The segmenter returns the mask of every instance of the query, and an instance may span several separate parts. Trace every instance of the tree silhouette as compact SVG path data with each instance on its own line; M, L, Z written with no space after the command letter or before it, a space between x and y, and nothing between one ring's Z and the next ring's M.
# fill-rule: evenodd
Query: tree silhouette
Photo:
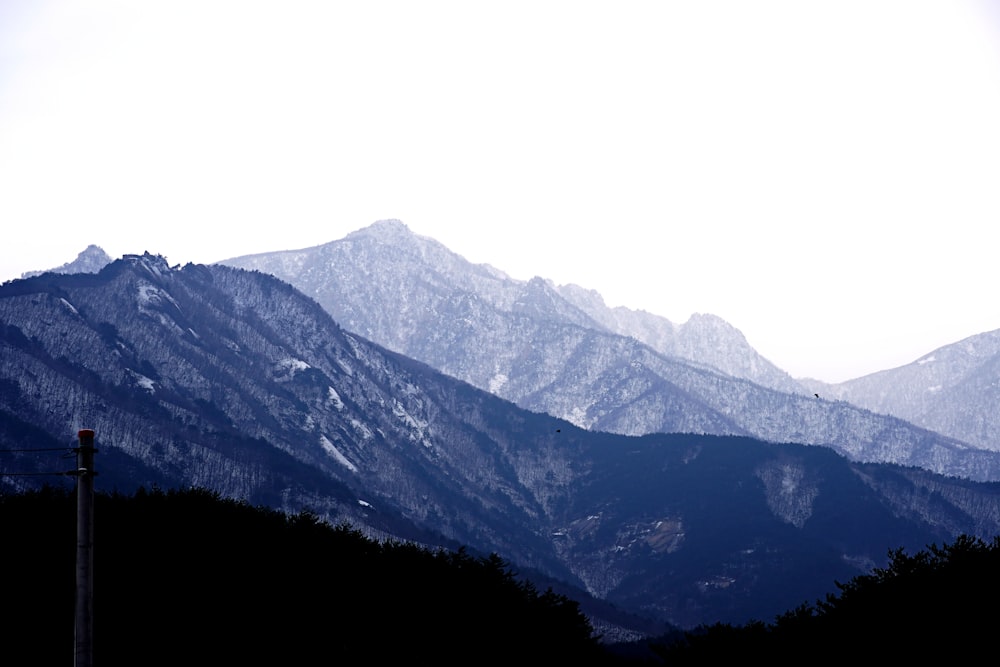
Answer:
M468 664L535 660L581 664L600 664L607 657L576 602L524 580L499 555L475 556L465 551L431 550L411 543L373 541L346 525L333 528L308 511L290 515L224 498L205 490L167 491L142 489L133 495L97 494L95 512L94 661L101 665L216 664L367 664L375 661ZM0 518L8 540L0 554L0 566L8 575L0 619L4 664L62 664L72 648L75 524L74 498L68 491L47 489L33 493L0 496Z
M770 664L799 664L807 657L821 656L827 661L856 659L860 656L871 659L922 661L935 656L947 656L949 660L980 658L984 639L992 636L996 619L989 606L1000 594L1000 536L990 542L964 535L943 546L933 545L910 555L900 548L889 552L889 564L843 583L835 581L838 591L813 605L805 603L777 617L773 623L752 622L740 627L722 624L694 629L679 640L654 645L654 655L670 665L703 664L708 660L762 657Z

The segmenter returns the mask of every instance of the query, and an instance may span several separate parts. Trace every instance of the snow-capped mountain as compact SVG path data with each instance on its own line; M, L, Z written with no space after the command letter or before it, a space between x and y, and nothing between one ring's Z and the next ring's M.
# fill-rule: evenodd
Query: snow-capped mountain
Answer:
M679 327L653 315L605 307L598 294L573 286L558 287L540 277L521 282L488 265L473 265L435 241L414 234L400 221L381 221L329 244L301 250L266 253L221 262L276 275L314 298L347 329L529 409L558 416L584 428L633 435L670 432L747 435L774 442L793 442L829 446L857 460L901 463L976 479L994 479L990 458L969 445L842 402L818 399L754 351L738 331L715 316L700 316Z
M876 412L894 415L923 427L986 449L1000 451L1000 415L996 408L1000 401L1000 330L975 335L932 351L912 363L834 385L827 385L818 391Z
M675 324L663 317L644 311L620 307L608 308L596 290L586 290L573 284L556 286L550 283L559 295L587 314L608 331L637 339L661 354L679 358L693 364L715 369L734 377L748 380L766 387L790 393L808 393L803 386L752 348L740 331L718 316L698 313L693 315L684 324Z
M270 275L218 265L170 268L161 256L126 256L96 274L49 274L0 285L0 471L5 490L43 482L19 473L60 470L67 464L49 448L72 447L79 428L93 428L97 435L98 488L128 490L138 485L199 486L288 511L308 507L334 523L347 521L373 535L498 553L520 567L542 572L627 609L681 625L767 618L832 590L833 585L884 561L890 547L921 547L963 533L987 536L1000 532L1000 488L911 468L852 462L823 447L766 443L751 438L672 434L635 437L581 429L551 416L522 408L342 329L315 301ZM981 471L1000 471L999 454L983 453ZM899 439L915 438L913 427L896 421Z
M438 357L431 365L447 364L449 355L435 353L433 342L422 342L435 331L460 325L464 318L490 316L484 309L495 312L495 318L547 321L635 338L659 353L783 391L807 393L802 386L755 351L738 330L714 315L696 315L681 325L647 312L607 306L598 292L570 284L559 286L538 276L527 282L514 279L492 266L472 264L433 239L414 234L399 220L382 220L329 244L301 250L266 253L224 260L219 263L271 273L291 283L319 301L345 327L401 352L423 359L422 354ZM471 368L457 376L475 375ZM457 368L443 368L454 375ZM517 328L514 322L505 328Z
M702 426L703 419L667 422L651 418L640 409L616 410L611 400L602 411L619 413L617 417L585 413L594 396L589 386L559 396L556 386L523 385L513 364L502 360L492 366L473 344L452 349L451 338L467 337L478 316L488 331L500 320L515 317L575 325L604 334L616 333L647 345L660 355L786 393L844 401L877 413L894 416L977 448L1000 449L1000 426L995 409L996 364L990 341L998 332L980 334L928 354L913 364L834 385L791 378L752 349L738 330L714 315L701 314L680 325L648 312L607 307L598 292L573 285L557 285L541 278L520 282L489 266L471 264L431 239L414 235L400 221L381 221L326 246L237 258L223 263L254 268L280 276L318 299L339 321L392 349L414 357L532 409L549 411L584 426L636 433L675 429L718 432ZM760 425L737 423L731 431L763 437L824 443L837 433L810 435L811 426L797 425L786 435ZM99 247L91 245L73 261L51 271L61 273L96 272L112 260ZM524 341L533 332L510 322L493 330L498 341L511 334ZM864 457L864 445L855 443L840 450ZM447 333L454 326L466 330L454 335ZM937 465L932 469L952 472L949 467ZM773 425L777 415L764 419ZM894 453L889 460L903 461Z

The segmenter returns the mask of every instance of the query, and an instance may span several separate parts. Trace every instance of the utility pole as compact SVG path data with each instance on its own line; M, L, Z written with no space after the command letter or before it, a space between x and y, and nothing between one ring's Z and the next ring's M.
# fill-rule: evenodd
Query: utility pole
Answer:
M84 429L78 432L79 446L76 451L77 455L77 470L73 473L77 478L77 543L76 568L75 658L75 667L92 667L93 629L93 548L94 536L93 525L94 483L94 430Z

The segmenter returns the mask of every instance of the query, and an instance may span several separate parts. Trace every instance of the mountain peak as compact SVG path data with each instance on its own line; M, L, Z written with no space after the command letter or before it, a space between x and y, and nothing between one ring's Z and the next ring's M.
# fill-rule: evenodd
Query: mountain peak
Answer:
M744 335L738 329L724 319L716 315L708 313L693 313L681 328L690 328L704 334L711 333L718 335L736 335L742 339Z
M123 256L121 261L125 264L143 269L147 273L157 278L161 278L166 275L170 274L172 270L164 256L157 254L152 254L147 251L141 255L135 254L127 254Z
M26 278L37 276L47 272L68 274L81 273L97 273L112 260L103 249L96 245L92 244L79 253L76 259L59 267L42 271L31 271L23 273L21 277Z
M101 247L94 244L90 244L82 251L78 255L77 260L90 259L109 259L109 257Z
M403 222L397 219L385 219L374 222L369 226L348 234L345 238L360 237L375 237L385 241L396 241L413 238L414 234Z

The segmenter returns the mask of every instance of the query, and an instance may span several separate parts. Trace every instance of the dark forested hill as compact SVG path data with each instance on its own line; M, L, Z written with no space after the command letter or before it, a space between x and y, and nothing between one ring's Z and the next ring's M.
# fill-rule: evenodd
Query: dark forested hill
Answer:
M895 664L920 664L934 660L951 664L974 663L982 660L995 633L996 619L990 604L1000 595L1000 581L995 574L1000 566L1000 538L986 541L962 535L954 541L909 552L899 548L893 551L888 565L838 584L838 592L816 601L808 601L768 622L759 620L740 626L719 623L697 629L680 638L673 636L654 643L650 664L697 665L760 661L770 665L801 665L807 655L823 655L823 660L833 665L858 659Z
M425 550L405 543L377 543L346 527L331 527L305 511L291 515L230 500L205 491L164 492L143 490L134 495L98 494L95 511L94 664L108 666L203 664L249 665L422 664L467 665L541 661L545 664L596 664L603 655L588 621L574 601L523 579L499 556L474 556L464 551ZM0 569L6 574L0 611L0 663L11 665L69 665L74 643L75 495L52 488L27 494L0 495L0 523L4 528L4 547L0 552Z

